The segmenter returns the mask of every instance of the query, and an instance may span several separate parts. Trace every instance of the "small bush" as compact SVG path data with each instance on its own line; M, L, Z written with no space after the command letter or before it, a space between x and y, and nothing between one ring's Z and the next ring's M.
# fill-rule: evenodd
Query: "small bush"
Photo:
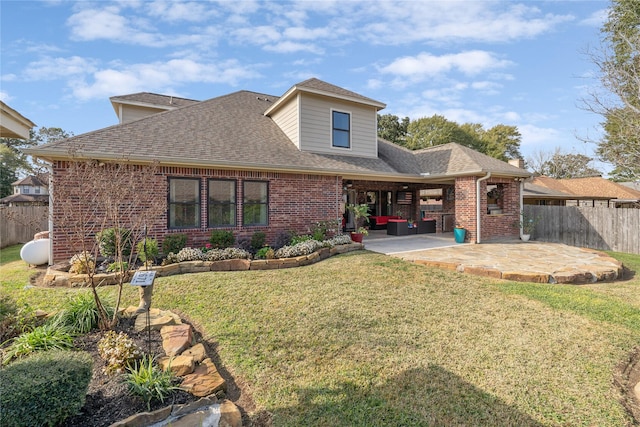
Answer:
M266 240L266 235L263 231L258 231L252 234L250 245L254 252L258 251L259 250L265 246Z
M213 230L211 233L210 242L213 248L222 249L234 246L235 238L232 231L226 230Z
M71 266L69 272L79 274L87 274L95 269L95 258L90 253L85 251L78 254L72 256L70 260Z
M0 344L19 335L24 332L31 330L37 326L39 322L33 309L29 305L19 308L13 299L6 295L0 295Z
M240 236L237 240L235 246L240 249L244 250L248 252L255 252L252 248L251 243L251 239L247 236Z
M174 385L174 377L171 370L163 371L156 367L152 356L145 356L139 363L132 367L128 368L128 372L126 376L126 382L129 388L131 394L142 397L146 404L149 411L151 402L157 399L164 403L164 398L179 388Z
M122 250L122 256L129 256L132 248L131 235L131 231L124 228L108 228L98 233L96 237L97 241L98 241L100 254L105 257L113 257L117 255L118 243L119 243ZM118 242L118 232L120 241Z
M323 243L319 242L315 240L310 239L294 245L289 246L285 246L275 251L275 258L284 258L295 257L304 255L308 255L323 247Z
M128 270L129 268L129 263L124 261L122 262L114 262L109 264L106 270L108 272L123 272Z
M187 234L166 234L164 238L162 245L162 249L164 254L174 253L177 254L182 248L186 247L187 239Z
M287 246L291 244L291 240L293 235L292 232L286 231L282 231L277 234L276 239L274 243L274 249L278 249L282 247Z
M117 334L113 331L108 331L98 343L98 351L101 357L106 363L104 370L106 374L120 373L124 372L125 368L133 365L135 361L141 358L143 354L141 350L127 334L121 332Z
M73 348L73 336L69 333L67 329L53 322L35 328L31 331L23 334L17 337L12 341L5 354L3 364L8 364L12 359L21 357L36 352L51 350L63 350Z
M83 406L92 373L92 357L86 352L52 351L37 354L14 363L0 371L0 424L4 427L39 426L59 426L69 417L77 414Z
M66 328L73 333L84 334L94 329L98 328L100 318L97 306L92 292L88 291L77 294L68 300L62 310L55 316L53 321L55 324ZM114 308L104 305L105 311L110 319L113 315Z
M159 249L157 240L147 237L142 240L136 245L136 249L139 259L145 264L149 261L153 261L159 254Z
M290 246L294 246L300 243L306 242L307 241L312 240L312 236L308 235L295 235L291 237Z

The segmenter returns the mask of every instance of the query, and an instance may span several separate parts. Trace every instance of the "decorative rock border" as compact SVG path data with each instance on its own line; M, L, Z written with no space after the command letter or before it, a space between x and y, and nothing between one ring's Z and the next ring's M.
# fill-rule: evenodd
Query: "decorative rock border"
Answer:
M157 360L163 370L171 370L175 375L183 378L181 385L182 389L202 399L185 405L173 405L151 412L145 412L133 415L121 421L114 423L110 427L145 427L150 426L159 427L167 425L183 427L193 426L216 427L242 427L241 413L234 403L225 399L218 401L217 393L226 391L226 382L218 372L212 360L207 357L206 350L202 343L196 343L191 326L182 322L181 318L170 311L151 309L147 320L147 312L136 313L137 307L130 306L122 311L122 317L135 317L135 331L159 330L162 338L162 345L166 355Z
M301 267L321 261L335 255L363 249L364 245L360 242L343 245L338 245L331 248L322 248L310 254L293 258L265 259L252 260L244 259L233 259L217 261L189 261L161 266L155 266L148 269L156 272L156 277L163 277L172 275L205 272L241 271L254 270L264 270ZM67 264L56 264L48 268L43 278L43 285L48 286L71 287L89 286L88 275L71 273L61 270ZM105 274L94 274L94 281L100 285L113 285L119 282L120 273ZM125 283L129 281L133 273L126 273Z

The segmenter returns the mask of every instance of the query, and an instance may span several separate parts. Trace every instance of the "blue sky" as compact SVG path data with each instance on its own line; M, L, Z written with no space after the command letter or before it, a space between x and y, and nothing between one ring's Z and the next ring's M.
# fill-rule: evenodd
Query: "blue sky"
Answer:
M313 76L388 104L382 112L413 119L439 114L459 123L481 123L487 128L500 123L517 126L522 135L521 150L525 157L556 149L590 155L594 148L575 137L597 136L601 117L579 109L580 102L596 85L594 66L583 52L600 45L600 28L606 15L607 1L311 1L289 2L232 1L192 2L164 1L1 1L0 6L0 98L39 126L58 127L79 134L118 123L108 97L144 91L204 100L243 89L279 96L296 83Z

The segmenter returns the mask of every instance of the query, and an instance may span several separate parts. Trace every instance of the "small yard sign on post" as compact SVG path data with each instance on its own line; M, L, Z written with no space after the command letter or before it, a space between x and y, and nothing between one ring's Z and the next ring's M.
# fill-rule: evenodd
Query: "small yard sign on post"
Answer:
M151 336L150 317L151 298L156 271L150 271L147 270L143 271L136 271L131 280L131 285L136 286L140 286L140 304L137 310L138 314L146 311L146 326L148 333L148 354L151 354L150 347Z

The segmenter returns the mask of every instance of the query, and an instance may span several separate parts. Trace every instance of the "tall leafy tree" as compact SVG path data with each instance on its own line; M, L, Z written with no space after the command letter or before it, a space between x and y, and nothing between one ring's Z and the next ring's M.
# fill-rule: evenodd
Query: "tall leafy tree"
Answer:
M602 171L592 165L594 158L581 154L564 153L560 147L556 147L554 151L538 150L527 157L526 162L527 168L536 175L543 175L558 179L567 178L577 178L602 175Z
M615 168L612 174L614 178L623 178L640 181L640 3L636 0L612 0L607 19L602 29L603 39L603 49L590 55L592 62L597 66L602 87L606 93L592 93L590 99L585 101L585 108L604 117L603 127L604 135L598 143L597 154L601 160L611 163Z
M36 131L30 129L30 136L27 140L15 138L0 138L0 197L4 197L12 193L11 184L17 180L20 175L29 174L34 172L34 165L22 151L23 148L54 142L63 139L73 136L73 133L62 130L64 129L53 127L49 128L45 127L41 127Z
M410 120L407 116L401 119L398 116L390 114L386 114L384 115L378 115L378 136L386 140L399 145L405 145L406 143L407 130Z
M406 147L415 150L431 147L448 143L453 142L468 146L473 145L473 142L467 133L463 131L459 125L455 122L451 121L440 115L435 115L430 117L426 117L411 121L408 126Z

